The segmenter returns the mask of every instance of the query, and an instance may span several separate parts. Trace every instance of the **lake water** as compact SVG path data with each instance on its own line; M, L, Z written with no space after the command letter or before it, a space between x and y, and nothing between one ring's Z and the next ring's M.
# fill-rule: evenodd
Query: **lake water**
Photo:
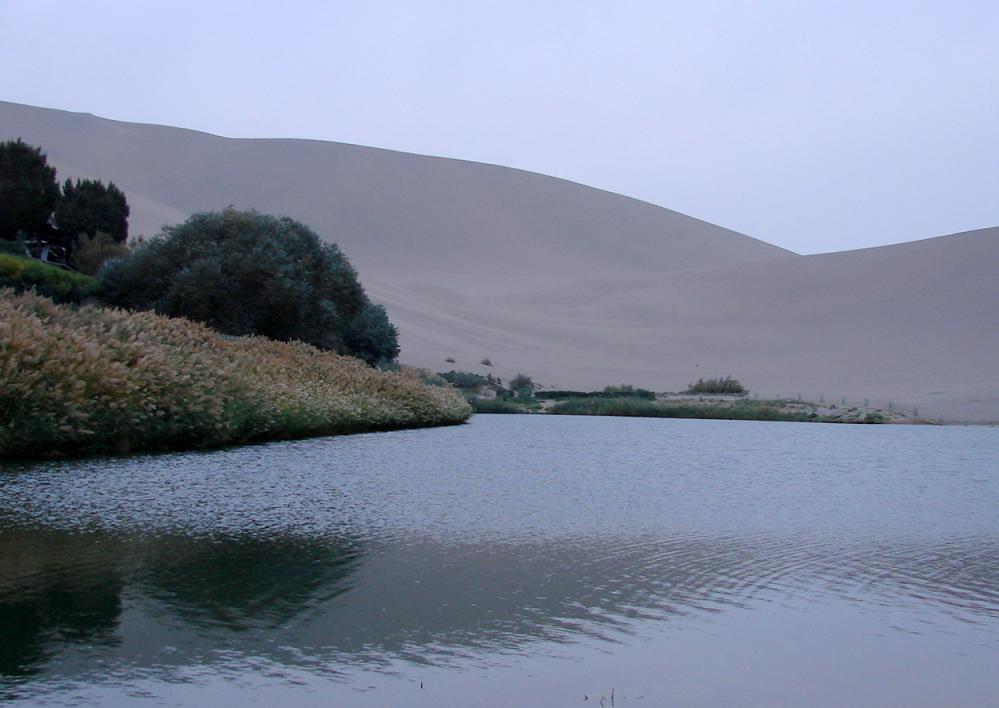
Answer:
M146 700L158 704L607 706L614 705L883 706L999 705L999 429L481 415L460 427L277 443L207 452L6 465L0 473L0 701L112 705Z

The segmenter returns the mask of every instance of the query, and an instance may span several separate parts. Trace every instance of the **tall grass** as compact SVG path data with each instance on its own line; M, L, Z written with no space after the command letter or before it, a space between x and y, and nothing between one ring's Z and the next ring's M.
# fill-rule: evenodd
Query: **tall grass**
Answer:
M260 440L461 423L472 411L457 390L423 384L415 373L381 373L356 360L299 343L282 343L258 337L227 338L191 321L123 310L63 306L35 294L0 290L0 456L24 456L205 447Z

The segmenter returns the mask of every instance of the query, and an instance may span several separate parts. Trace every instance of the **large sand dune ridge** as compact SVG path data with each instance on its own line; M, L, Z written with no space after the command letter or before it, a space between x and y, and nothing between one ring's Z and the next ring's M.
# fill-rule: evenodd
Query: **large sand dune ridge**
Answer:
M449 368L494 372L505 377L521 371L550 386L588 388L623 382L672 391L699 377L732 374L760 393L852 399L919 409L922 416L999 421L999 228L878 248L802 257L766 243L651 204L563 180L509 168L322 141L223 138L190 130L112 121L88 115L0 102L0 140L17 137L43 147L62 177L88 176L116 182L126 193L132 208L131 233L151 233L194 212L233 205L293 216L341 246L354 263L373 298L385 304L400 329L404 361L439 370Z

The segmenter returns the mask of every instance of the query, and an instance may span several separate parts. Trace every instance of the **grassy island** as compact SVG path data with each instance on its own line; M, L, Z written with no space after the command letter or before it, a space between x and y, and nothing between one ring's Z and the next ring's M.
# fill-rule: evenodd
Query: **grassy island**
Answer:
M364 362L297 342L279 342L257 336L229 337L189 320L141 312L61 305L37 294L0 290L0 457L17 457L196 448L265 440L454 424L467 420L472 410L455 389L424 384L416 372L386 373L367 366Z

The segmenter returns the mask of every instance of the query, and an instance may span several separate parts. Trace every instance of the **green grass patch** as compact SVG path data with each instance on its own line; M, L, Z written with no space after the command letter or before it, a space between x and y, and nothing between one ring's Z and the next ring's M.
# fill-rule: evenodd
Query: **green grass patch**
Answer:
M524 414L530 412L526 406L508 400L494 399L473 399L469 401L475 413L502 414Z
M0 252L0 288L12 288L16 291L20 292L32 289L60 303L78 303L91 296L98 294L101 288L100 281L93 277L60 268L31 258Z
M614 389L602 391L589 391L591 392L568 390L536 391L534 397L543 400L554 400L558 401L576 399L605 399L609 400L632 399L651 401L656 398L656 394L652 391L641 389L635 389L624 391Z
M786 408L780 402L743 400L730 403L717 402L653 401L638 400L630 398L607 399L603 398L578 398L557 403L549 410L551 414L562 415L626 416L639 417L740 420L806 422L843 422L800 410ZM883 421L880 417L870 416L865 420L856 422L878 423Z

